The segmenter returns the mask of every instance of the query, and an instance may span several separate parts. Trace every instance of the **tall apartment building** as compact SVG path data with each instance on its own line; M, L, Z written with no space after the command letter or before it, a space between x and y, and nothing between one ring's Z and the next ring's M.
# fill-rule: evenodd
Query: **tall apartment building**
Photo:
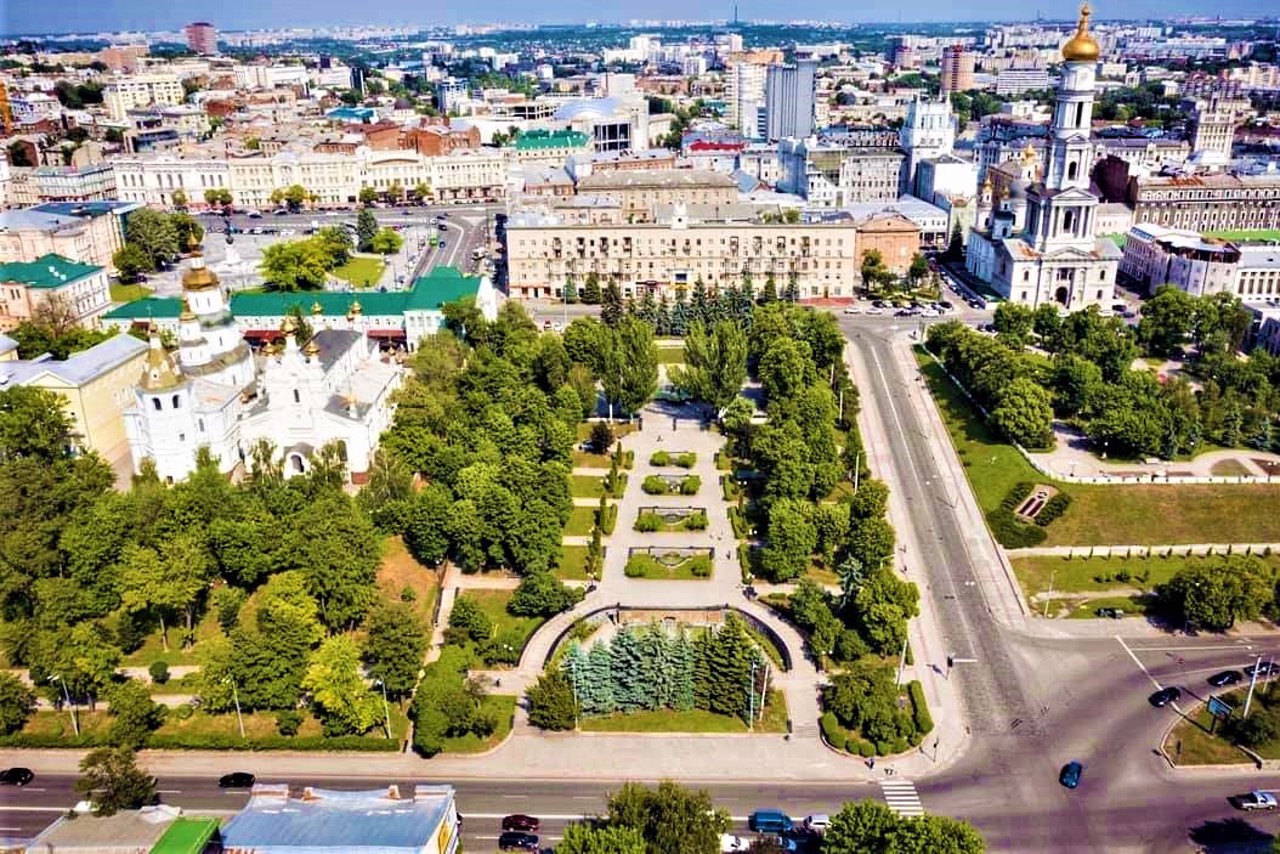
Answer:
M438 81L435 88L436 106L441 113L448 115L462 107L470 98L470 91L467 81L455 78L448 78Z
M1231 160L1235 128L1239 117L1235 101L1219 97L1216 92L1205 99L1197 100L1191 112L1192 132L1192 156L1200 165L1222 167ZM1246 109L1249 102L1245 101Z
M771 141L791 137L806 137L814 133L815 115L815 78L817 63L812 60L801 60L794 65L775 65L767 68L765 90L766 138Z
M213 55L218 53L217 42L217 30L211 23L201 21L188 24L184 28L187 44L190 49L199 55Z
M767 65L746 61L735 61L728 66L725 77L726 120L731 125L737 126L745 137L754 138L759 136L759 113L764 100L764 92L767 69Z
M1168 176L1136 177L1130 179L1126 201L1134 209L1134 222L1151 224L1200 232L1221 230L1280 229L1280 174L1250 176L1216 173L1190 176Z
M110 78L104 88L104 103L111 118L120 121L126 120L128 110L151 105L176 105L183 102L185 94L178 75L156 73Z
M951 45L943 48L940 65L941 91L944 96L957 92L966 91L974 87L975 54L962 45Z

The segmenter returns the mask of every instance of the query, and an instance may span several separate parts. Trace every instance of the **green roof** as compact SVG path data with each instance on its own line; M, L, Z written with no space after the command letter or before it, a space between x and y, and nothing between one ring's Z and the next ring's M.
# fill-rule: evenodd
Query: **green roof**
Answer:
M158 319L177 319L181 313L182 307L182 299L175 297L146 297L117 307L104 315L104 319L111 320L143 320L151 318Z
M150 850L150 854L201 854L208 842L219 829L220 823L216 818L198 818L180 817L175 819L164 834Z
M476 297L481 278L473 276L465 276L454 267L438 266L431 270L429 274L415 279L413 288L407 295L407 303L406 308L420 310L439 310L445 303L454 302L467 296Z
M25 284L30 287L39 288L58 288L102 271L103 267L80 263L54 253L49 253L32 262L12 262L0 265L0 282Z
M568 130L549 131L545 130L531 130L524 132L517 137L515 144L516 150L527 150L569 147L586 147L591 139L583 132Z

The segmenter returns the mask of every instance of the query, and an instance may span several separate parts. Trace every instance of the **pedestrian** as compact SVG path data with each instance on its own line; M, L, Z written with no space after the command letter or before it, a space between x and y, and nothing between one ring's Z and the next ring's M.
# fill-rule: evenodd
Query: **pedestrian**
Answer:
M875 757L870 757L867 761L867 765L870 770L874 770L875 764Z

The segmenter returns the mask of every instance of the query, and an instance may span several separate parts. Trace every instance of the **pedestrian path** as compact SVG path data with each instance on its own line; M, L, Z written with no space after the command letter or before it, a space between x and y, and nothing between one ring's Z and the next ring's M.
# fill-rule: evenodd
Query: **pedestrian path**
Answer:
M917 817L924 815L924 809L913 781L888 778L878 781L885 800L890 809L898 815L904 817Z

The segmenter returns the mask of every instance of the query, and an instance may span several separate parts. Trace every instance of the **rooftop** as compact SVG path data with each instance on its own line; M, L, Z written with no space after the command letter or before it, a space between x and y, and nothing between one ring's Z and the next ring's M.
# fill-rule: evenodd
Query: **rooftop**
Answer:
M565 147L580 148L587 146L590 142L588 135L579 131L565 130L530 130L521 134L516 140L514 146L517 151L530 151Z
M151 850L148 854L201 854L209 840L218 832L219 820L212 818L194 818L178 817Z
M121 201L82 201L78 202L50 202L31 207L31 211L62 216L85 218L94 218L107 214L114 213L118 215L128 213L141 207L141 203Z
M586 193L615 189L648 188L668 188L672 189L697 187L736 188L737 184L732 176L710 170L692 169L672 170L613 170L595 173L584 177L578 183L579 191Z
M19 283L35 288L57 288L83 279L101 272L104 268L94 265L77 262L55 253L49 253L31 262L11 262L0 265L0 282L11 283Z
M82 852L86 854L134 854L138 851L150 851L165 834L180 812L176 807L160 806L118 813L110 817L80 816L73 819L61 817L28 844L25 850L30 854L63 854L67 852Z

